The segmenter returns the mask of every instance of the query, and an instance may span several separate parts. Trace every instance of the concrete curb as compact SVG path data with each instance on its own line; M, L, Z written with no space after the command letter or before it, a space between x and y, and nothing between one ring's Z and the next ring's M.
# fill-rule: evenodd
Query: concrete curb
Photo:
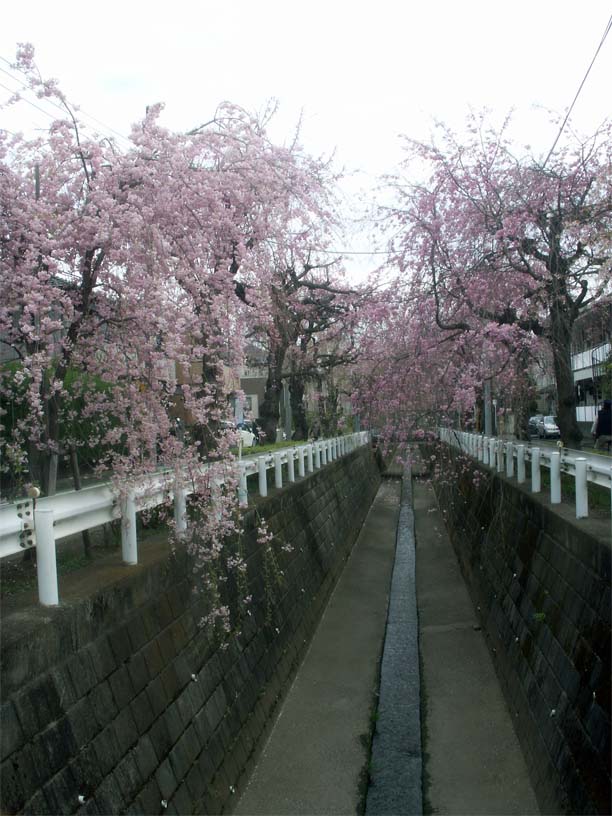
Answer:
M420 683L416 586L416 570L415 535L411 471L409 465L403 472L401 502L381 671L377 724L372 746L370 784L367 795L365 816L398 816L402 814L422 814L422 756L420 714Z

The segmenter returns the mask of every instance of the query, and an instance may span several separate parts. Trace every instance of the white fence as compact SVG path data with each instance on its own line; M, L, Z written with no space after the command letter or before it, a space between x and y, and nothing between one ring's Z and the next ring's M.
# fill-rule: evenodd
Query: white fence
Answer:
M123 494L108 483L39 499L25 498L0 507L0 558L17 554L32 546L37 549L37 573L40 604L57 606L59 599L56 560L56 542L69 536L121 518L122 557L125 564L138 564L138 550L136 513L159 505L169 500L174 501L174 518L176 531L179 535L187 529L186 498L193 490L187 473L178 481L171 471L163 471L143 478ZM259 495L267 496L267 470L274 468L275 488L283 487L283 465L286 466L288 482L294 482L297 474L301 478L368 443L368 431L286 448L266 454L235 460L239 503L243 508L248 505L247 476L258 474ZM205 475L209 466L203 464L199 475ZM222 485L223 479L215 478L216 485Z
M605 487L610 491L612 503L612 461L609 457L546 447L541 448L472 433L459 431L448 428L440 428L439 434L442 441L459 449L485 465L510 478L515 478L520 485L526 482L526 468L530 464L531 492L538 494L541 490L541 466L550 469L550 504L561 503L561 472L569 474L575 479L576 518L588 518L588 481Z

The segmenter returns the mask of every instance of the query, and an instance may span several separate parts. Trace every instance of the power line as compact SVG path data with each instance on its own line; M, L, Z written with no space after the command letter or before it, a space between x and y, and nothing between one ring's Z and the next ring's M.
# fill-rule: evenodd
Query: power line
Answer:
M52 114L25 97L21 97L21 100L25 102L52 120L54 118ZM16 93L15 89L10 88L2 83L0 83L0 87L12 94Z
M101 126L109 133L118 137L127 143L131 144L129 139L124 135L89 113L80 107L77 112L80 116L84 116ZM9 77L23 89L27 91L32 90L23 81L13 74L0 66L0 71ZM34 104L26 96L21 96L22 100L32 105L49 117L54 118L51 114ZM51 99L46 99L48 103L59 110L64 114L68 111L55 101ZM0 56L0 60L12 68L12 63L4 57ZM13 93L17 91L7 88L5 85L0 86Z
M351 251L331 249L317 249L313 251L320 252L329 254L348 255L388 255L389 253L385 251Z
M577 100L588 77L595 61L612 27L612 14L609 19L600 42L571 104L563 121L553 144L541 168L545 167L557 144Z

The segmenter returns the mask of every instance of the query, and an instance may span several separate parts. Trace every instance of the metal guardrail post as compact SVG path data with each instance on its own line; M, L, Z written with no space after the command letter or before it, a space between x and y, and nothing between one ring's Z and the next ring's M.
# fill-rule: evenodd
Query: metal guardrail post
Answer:
M588 499L587 476L587 459L584 457L578 457L575 461L575 484L576 506L576 518L584 518L588 517Z
M482 461L484 465L489 466L489 438L485 436L482 440Z
M321 465L321 456L320 443L316 442L314 446L314 466L316 470L320 469Z
M525 445L517 445L517 480L519 484L523 484L526 480L525 465Z
M37 566L37 575L39 598L40 603L45 606L55 606L59 604L58 584L54 527L54 515L52 509L39 509L35 511Z
M122 504L121 532L122 544L122 554L123 562L129 565L137 565L138 559L137 526L135 497L133 491L129 491L124 498Z
M266 460L266 456L258 456L258 483L259 495L263 497L267 496L267 481Z
M494 469L496 460L496 447L495 440L492 436L488 441L489 449L489 466Z
M274 457L275 484L275 487L279 489L283 487L282 474L282 453L278 452L274 452Z
M298 449L298 476L302 479L305 475L305 460L306 446L301 445Z
M509 441L506 446L506 476L509 478L513 477L514 471L514 462L513 443Z
M540 456L540 449L537 447L533 447L531 453L531 493L539 493L541 490Z
M185 490L175 485L174 492L174 512L175 532L179 538L183 536L187 529L186 506L186 494Z
M308 473L312 473L314 469L313 452L313 444L309 443L306 450L307 456L307 469Z
M560 452L552 452L550 455L550 500L552 504L561 503L560 459Z
M291 448L287 450L287 457L288 479L289 482L295 482L295 472L294 465L295 449Z
M248 496L247 477L245 464L241 462L239 465L239 477L238 496L239 506L244 508L248 506Z
M505 448L503 440L499 439L498 438L496 448L497 446L497 471L501 473L504 471L504 460Z

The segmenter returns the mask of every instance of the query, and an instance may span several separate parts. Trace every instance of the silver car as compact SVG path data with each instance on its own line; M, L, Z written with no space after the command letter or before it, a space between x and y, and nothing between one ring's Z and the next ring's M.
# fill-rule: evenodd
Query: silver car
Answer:
M556 438L560 437L560 430L557 424L555 416L550 415L548 416L543 416L540 420L538 424L537 430L539 438Z

